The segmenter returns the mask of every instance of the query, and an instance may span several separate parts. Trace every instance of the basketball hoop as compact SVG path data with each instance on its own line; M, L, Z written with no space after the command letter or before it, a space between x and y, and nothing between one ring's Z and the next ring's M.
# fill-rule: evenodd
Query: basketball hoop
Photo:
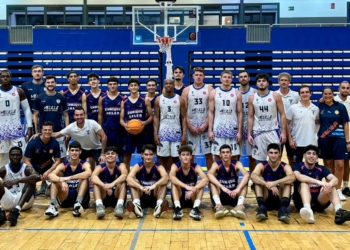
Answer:
M172 37L159 37L157 36L156 38L159 46L160 48L159 50L161 53L168 52L171 50L172 42L173 44L174 38Z

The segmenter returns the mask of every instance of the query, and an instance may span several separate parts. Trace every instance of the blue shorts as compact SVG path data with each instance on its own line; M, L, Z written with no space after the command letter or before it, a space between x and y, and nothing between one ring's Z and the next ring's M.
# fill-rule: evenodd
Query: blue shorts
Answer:
M124 144L123 149L124 153L129 154L133 154L135 151L135 149L137 153L141 153L141 150L143 146L145 143L145 133L143 132L137 135L132 135L126 132L124 134Z
M78 190L74 189L69 189L67 198L63 201L60 201L57 197L57 201L61 208L70 208L74 206L74 202L75 203L78 196ZM90 194L88 190L87 191L84 197L83 198L82 204L81 204L85 209L89 207L90 198Z
M319 203L318 198L320 192L311 192L311 208L313 211L321 213L322 212L332 203L329 200L326 204L322 205ZM299 192L294 192L293 197L294 204L297 209L300 210L302 207L303 209L303 203L300 195Z
M156 205L157 200L156 199L154 195L154 190L152 190L150 195L148 195L144 193L142 193L142 195L140 199L141 203L141 207L144 208L150 208L148 207L154 208Z
M328 159L339 160L348 159L348 155L347 151L346 142L344 138L336 137L330 137L326 138L318 138L318 145L320 152L320 158L324 159Z
M121 146L122 148L123 138L122 134L123 135L120 131L116 130L108 130L106 129L104 130L107 137L107 147L112 146L114 146L118 148L118 150Z

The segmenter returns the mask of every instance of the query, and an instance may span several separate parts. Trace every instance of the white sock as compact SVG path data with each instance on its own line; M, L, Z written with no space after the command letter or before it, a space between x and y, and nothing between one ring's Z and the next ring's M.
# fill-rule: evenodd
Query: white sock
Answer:
M176 207L180 207L181 209L181 204L179 200L175 201L174 202L174 206Z
M135 204L140 205L140 199L134 199L133 202Z
M348 181L343 181L343 188L348 187Z
M122 199L118 199L117 204L118 205L123 205L124 204L124 200Z
M21 208L18 204L16 207L19 211L20 213L21 209Z
M103 205L103 203L101 199L96 199L95 204L96 202L96 206L101 205Z
M243 205L244 203L245 197L241 196L239 196L238 199L237 205Z
M334 206L335 212L336 212L340 209L342 208L341 204L338 204Z
M200 206L201 200L195 200L194 203L193 208L198 207Z
M304 204L304 206L303 207L308 209L312 209L311 208L310 204Z
M213 195L212 197L215 203L216 204L217 204L221 205L221 201L219 195Z
M162 199L158 199L156 205L157 203L157 206L161 205L163 201Z

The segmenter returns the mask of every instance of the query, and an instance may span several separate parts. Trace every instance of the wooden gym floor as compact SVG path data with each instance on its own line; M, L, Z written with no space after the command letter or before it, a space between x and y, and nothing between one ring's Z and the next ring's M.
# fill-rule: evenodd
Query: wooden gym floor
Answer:
M195 221L189 217L190 209L184 209L184 217L179 221L172 220L173 209L169 210L164 217L156 220L153 216L153 209L145 210L145 218L137 219L126 210L123 219L118 219L113 216L113 208L107 208L105 219L96 219L95 208L86 209L80 218L73 217L70 209L60 209L60 215L50 220L43 215L50 200L46 197L37 197L34 207L30 210L22 212L16 227L11 227L6 223L0 227L0 249L14 250L19 249L100 249L106 250L111 249L138 249L142 250L155 249L173 249L177 250L184 249L273 249L350 249L350 222L339 225L334 224L334 210L332 205L322 214L315 214L316 223L310 225L305 223L291 202L291 224L284 224L277 220L277 211L269 212L269 220L262 222L256 222L255 217L257 207L255 197L249 187L249 192L245 201L247 217L246 221L229 216L216 220L214 216L214 211L211 206L207 191L200 209L203 215L202 221ZM342 203L344 209L350 210L350 199ZM90 206L95 202L91 201Z

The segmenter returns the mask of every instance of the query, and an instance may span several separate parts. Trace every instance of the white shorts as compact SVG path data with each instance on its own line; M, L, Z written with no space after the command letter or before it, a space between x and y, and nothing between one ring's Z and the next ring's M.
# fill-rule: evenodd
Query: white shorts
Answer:
M242 155L251 156L252 154L252 147L248 141L248 139L242 139L242 141L240 143L240 147L241 153Z
M56 139L59 144L60 150L60 158L66 157L67 153L67 151L65 143L65 137L61 137Z
M203 134L197 135L193 135L188 129L187 131L187 145L191 147L193 151L193 155L208 154L212 153L211 152L211 145L209 139L208 132L204 132Z
M215 138L214 142L212 144L211 150L212 154L216 155L220 155L220 147L225 144L229 145L231 147L233 156L240 155L240 145L238 144L234 138Z
M157 145L157 155L161 157L170 157L168 156L175 157L179 157L178 150L181 144L180 142L174 142L162 141L160 142L162 146Z
M269 144L274 143L279 144L280 146L280 141L279 134L277 130L271 130L273 131L269 131L263 132L254 138L252 152L252 157L257 160L260 161L266 161L267 159L267 148Z
M9 163L9 151L12 147L16 146L21 148L23 152L23 156L25 151L26 146L26 142L24 137L22 138L21 138L10 140L0 140L0 166L4 166Z
M0 203L3 210L9 211L15 208L17 205L22 195L22 192L14 193L10 192L7 188L3 188L5 189L5 193L1 199ZM34 196L31 196L31 197L28 202L27 202L23 205L22 210L26 210L32 207L34 203Z

